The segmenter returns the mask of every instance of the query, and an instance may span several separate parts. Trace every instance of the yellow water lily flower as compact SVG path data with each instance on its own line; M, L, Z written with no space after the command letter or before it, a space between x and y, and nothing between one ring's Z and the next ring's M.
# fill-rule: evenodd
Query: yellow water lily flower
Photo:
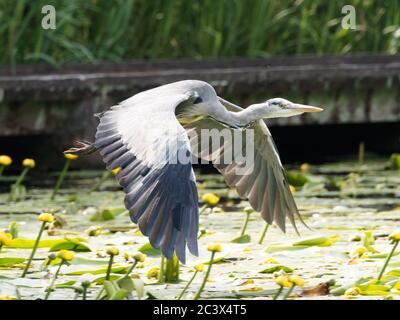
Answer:
M121 170L123 168L120 167L118 167L112 170L111 169L111 173L114 175L117 175Z
M135 261L140 262L144 262L146 258L146 255L140 252L139 252L135 254L134 253L133 257Z
M275 280L276 284L277 284L282 287L291 287L292 285L292 283L287 276L281 275L279 275Z
M70 261L74 259L75 253L73 251L67 250L60 250L57 255L58 257L59 258L64 261Z
M24 167L33 168L36 166L35 160L33 159L27 158L23 160L22 164Z
M49 213L42 213L38 216L37 220L43 222L52 223L54 221L54 217L53 214Z
M288 277L290 282L291 282L295 285L301 287L303 287L305 282L304 279L297 275L291 275Z
M146 275L148 279L152 279L153 278L158 279L160 271L160 268L156 267L149 269L146 274Z
M212 193L205 193L201 198L207 205L214 206L218 204L220 200L220 197Z
M106 247L106 252L108 255L112 255L114 256L119 254L119 249L115 247L108 247L107 249Z
M10 166L12 163L12 158L6 155L1 155L0 158L0 165L5 166Z
M0 232L0 245L10 246L9 245L11 244L12 240L12 236L8 233L1 231Z
M310 164L308 163L303 163L302 165L301 163L300 170L303 174L309 173L310 169Z
M389 240L395 241L397 241L395 242L400 241L400 232L396 232L389 235Z
M292 194L296 192L296 188L292 185L289 185L290 190Z
M354 287L347 289L344 294L344 295L349 296L356 296L360 294L361 292L361 290L357 287Z
M198 272L203 272L205 267L205 265L201 263L196 265L195 264L194 269Z
M73 154L69 153L65 153L64 156L66 159L71 160L76 160L78 157L78 155Z
M222 252L222 246L219 244L210 244L207 246L207 250L213 252Z

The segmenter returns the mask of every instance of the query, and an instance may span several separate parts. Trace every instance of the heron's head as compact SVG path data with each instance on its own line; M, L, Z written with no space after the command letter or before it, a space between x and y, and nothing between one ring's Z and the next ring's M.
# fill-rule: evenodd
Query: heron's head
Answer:
M281 98L275 98L267 100L263 103L257 105L257 109L262 109L263 118L270 118L289 117L299 115L303 113L310 112L319 112L324 110L322 108L306 105L294 103L285 99Z

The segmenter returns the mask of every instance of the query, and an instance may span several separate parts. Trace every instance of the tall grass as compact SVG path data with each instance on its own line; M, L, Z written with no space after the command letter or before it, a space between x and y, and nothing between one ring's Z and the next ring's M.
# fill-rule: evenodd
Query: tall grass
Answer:
M179 0L79 0L70 1L60 0L1 0L0 5L0 63L29 63L43 61L53 64L72 62L92 62L106 60L116 61L126 59L144 58L209 57L231 57L236 56L257 57L281 54L375 52L398 53L400 46L400 0L384 0L380 1L364 0L319 1L311 0L208 0L197 1ZM54 5L57 12L57 30L45 30L41 28L42 13L40 8L48 3ZM341 28L342 6L348 4L355 5L357 16L357 30L346 30Z

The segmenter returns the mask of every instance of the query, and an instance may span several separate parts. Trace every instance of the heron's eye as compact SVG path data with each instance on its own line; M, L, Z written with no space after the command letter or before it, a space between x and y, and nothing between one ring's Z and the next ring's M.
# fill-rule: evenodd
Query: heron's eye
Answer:
M202 98L198 97L194 100L193 104L197 104L202 102L203 101Z

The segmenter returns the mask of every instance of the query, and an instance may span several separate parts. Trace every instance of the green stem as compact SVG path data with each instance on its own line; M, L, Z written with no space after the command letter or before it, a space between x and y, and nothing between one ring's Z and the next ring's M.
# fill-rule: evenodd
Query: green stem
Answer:
M395 252L396 249L399 243L399 241L396 241L393 246L393 247L391 251L387 257L383 266L381 270L377 279L379 281L382 277L384 273L386 268L387 268L389 262Z
M0 252L1 252L3 245L4 244L0 244Z
M87 293L87 289L88 287L87 286L83 286L82 299L82 300L86 300Z
M126 273L125 277L126 276L129 276L130 274L136 266L138 262L138 261L135 260L135 261L131 266Z
M114 258L114 254L113 256L111 253L110 258L108 265L106 276L105 280L109 280L110 279L110 275L111 271Z
M50 285L46 290L47 290L46 294L44 298L44 300L48 300L48 299L50 295L53 290L54 285L60 271L63 264L64 264L64 260L62 260L54 276Z
M112 176L112 172L107 171L107 172L104 173L101 178L93 187L89 192L93 192L97 190L101 187L104 182Z
M208 207L208 205L205 205L200 209L199 214L200 216Z
M175 282L179 280L179 261L177 257L175 251L171 259L167 260L166 264L165 265L165 281L166 283L170 283Z
M277 300L277 299L282 292L283 288L283 286L280 286L280 287L276 293L273 298L273 300Z
M295 286L295 284L292 284L292 285L288 290L285 295L284 294L283 300L285 300L289 297L293 290Z
M209 276L213 262L216 251L212 251L211 258L209 263L208 268L205 275L202 283L199 289L194 298L194 300L198 300L201 296L201 294L206 284L206 282Z
M39 244L40 239L45 228L46 222L42 222L42 224L35 242L31 252L30 256L26 265L24 269L23 273L21 277L24 278L26 275L33 259Z
M51 196L51 200L55 200L54 199L58 192L63 182L70 165L71 161L70 159L66 159L64 166L59 176L55 186L53 192Z
M160 283L164 283L164 273L165 263L165 259L164 255L161 254L161 262L160 267L159 280L158 278L159 282Z
M2 176L4 169L5 168L4 165L0 165L0 176Z
M261 245L263 242L266 234L269 227L269 225L267 222L263 230L260 238L258 243Z
M10 201L14 200L13 199L13 192L18 189L19 185L20 186L28 172L30 168L29 167L25 167L18 178L16 182L11 186L11 190L7 200Z
M191 284L195 278L198 272L199 271L195 271L194 275L192 277L188 282L178 297L177 300L181 300L181 299L188 288Z
M244 235L247 228L248 222L249 222L250 214L248 213L246 213L246 216L244 224L242 229L241 232L240 236L243 236Z

